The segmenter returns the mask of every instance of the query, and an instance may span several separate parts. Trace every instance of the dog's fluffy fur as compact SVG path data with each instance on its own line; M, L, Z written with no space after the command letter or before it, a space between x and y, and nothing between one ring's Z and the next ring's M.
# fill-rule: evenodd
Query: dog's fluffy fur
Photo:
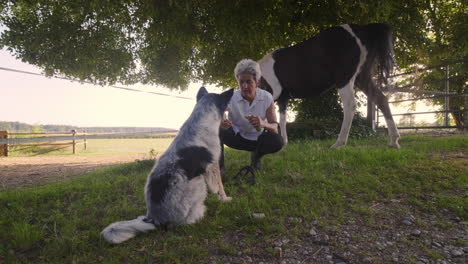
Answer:
M221 151L219 137L219 128L223 114L233 94L232 89L221 94L212 94L207 92L205 88L201 87L197 95L197 103L191 115L181 128L177 136L164 154L159 159L148 176L145 188L145 197L147 209L147 216L141 216L133 220L117 222L110 225L101 232L102 236L109 242L115 244L120 243L134 237L137 233L152 230L159 225L178 225L195 223L203 217L205 212L204 202L207 195L207 186L210 191L216 194L221 201L228 201L232 198L226 196L221 179L218 162Z

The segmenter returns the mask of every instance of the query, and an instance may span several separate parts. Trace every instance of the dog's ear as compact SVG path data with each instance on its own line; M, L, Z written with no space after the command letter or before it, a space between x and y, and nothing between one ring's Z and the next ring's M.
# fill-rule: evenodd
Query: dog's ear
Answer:
M219 95L218 99L216 104L220 111L221 111L221 115L224 112L228 105L233 95L234 89L230 89L230 90L224 92L220 94Z
M231 90L226 91L222 93L221 92L221 97L222 97L224 102L227 104L228 104L233 95L234 91L234 89L229 89Z
M196 97L197 102L205 95L208 93L208 92L204 86L202 86L199 90Z

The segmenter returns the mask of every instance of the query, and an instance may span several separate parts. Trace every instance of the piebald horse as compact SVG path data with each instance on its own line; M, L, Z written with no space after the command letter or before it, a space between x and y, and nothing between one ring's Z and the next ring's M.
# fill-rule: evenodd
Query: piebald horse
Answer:
M337 89L343 104L344 116L339 136L332 148L336 148L346 145L356 106L354 94L354 85L364 92L370 101L376 104L382 112L387 124L390 140L389 146L399 148L398 142L400 135L393 119L387 99L374 83L372 78L375 66L378 65L380 79L386 83L388 75L394 65L392 41L392 32L390 26L386 24L373 24L363 25L345 24L327 29L307 40L293 46L276 50L262 58L259 62L262 73L260 88L267 90L273 95L274 100L278 103L280 114L280 131L286 145L288 140L286 130L286 110L289 98L300 98L317 97L329 89Z

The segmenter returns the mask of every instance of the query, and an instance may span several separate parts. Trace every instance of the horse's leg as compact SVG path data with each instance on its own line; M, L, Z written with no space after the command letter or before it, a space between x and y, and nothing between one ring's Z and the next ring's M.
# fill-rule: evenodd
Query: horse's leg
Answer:
M400 146L398 142L400 135L398 130L393 119L389 105L388 100L381 90L378 89L369 75L358 76L357 82L357 86L364 92L371 102L375 103L382 112L386 121L387 126L390 139L389 147L399 148Z
M287 116L286 112L288 101L288 99L279 99L278 102L280 117L280 135L281 135L283 139L284 145L287 145L288 141L287 133L286 130Z
M351 79L344 87L339 89L338 92L343 104L343 108L344 114L343 120L339 136L336 142L330 148L338 148L342 146L346 145L353 118L355 111L356 104L355 100L353 86L354 88L354 79Z

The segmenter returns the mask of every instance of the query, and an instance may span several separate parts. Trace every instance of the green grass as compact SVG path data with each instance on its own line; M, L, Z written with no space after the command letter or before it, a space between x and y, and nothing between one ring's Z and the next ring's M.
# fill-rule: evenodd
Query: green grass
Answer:
M280 238L287 237L294 241L307 231L308 225L291 222L291 217L300 218L304 224L317 219L322 227L331 227L351 217L360 217L372 223L372 211L368 209L372 204L398 198L402 204L409 204L424 212L437 213L444 208L466 221L467 215L468 168L465 159L451 158L451 154L468 150L468 139L464 137L432 138L428 137L406 136L401 141L402 149L391 149L386 147L387 139L379 138L352 140L347 147L336 150L328 149L333 141L309 141L293 142L279 153L263 158L263 170L257 175L257 184L253 186L236 183L232 178L239 168L247 164L249 159L248 153L228 149L226 154L227 176L224 181L227 194L235 199L228 203L221 203L211 194L207 200L207 213L203 220L191 226L181 226L169 231L157 230L116 246L110 245L100 238L100 231L111 222L132 219L145 213L143 188L147 174L153 165L152 161L142 161L118 166L93 172L80 178L34 188L17 189L0 193L0 262L10 263L205 263L211 255L235 255L240 251L244 254L274 256L275 252L269 247L259 247L259 243L270 244ZM262 219L254 219L251 213L263 213L267 216Z

